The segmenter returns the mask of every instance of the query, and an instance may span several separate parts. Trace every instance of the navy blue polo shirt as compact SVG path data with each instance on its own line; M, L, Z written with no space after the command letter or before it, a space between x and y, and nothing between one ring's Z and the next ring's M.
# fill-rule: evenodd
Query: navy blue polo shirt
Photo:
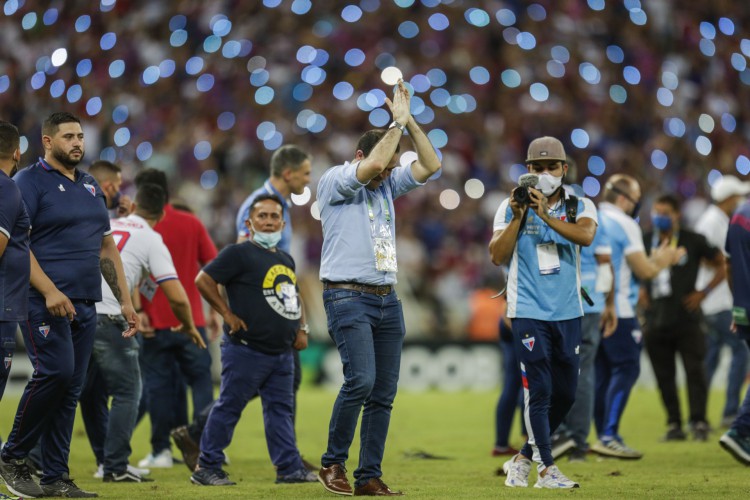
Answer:
M75 181L70 179L50 166L40 158L38 162L19 172L14 179L23 197L31 223L30 246L42 269L60 291L71 299L101 301L100 255L103 237L111 233L104 194L92 176L79 170L75 169ZM30 294L39 294L32 286Z
M0 261L0 321L18 321L25 320L27 316L28 293L30 268L29 249L29 237L30 221L23 202L21 194L17 186L4 172L0 171L0 232L9 240Z

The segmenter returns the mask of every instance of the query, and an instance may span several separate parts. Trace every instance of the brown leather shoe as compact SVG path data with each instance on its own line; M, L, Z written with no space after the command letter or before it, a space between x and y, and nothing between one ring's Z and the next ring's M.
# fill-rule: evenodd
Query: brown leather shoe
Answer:
M195 471L200 453L199 445L193 440L189 433L187 426L182 426L172 430L170 434L176 445L182 453L184 462L190 471Z
M321 467L318 474L318 479L323 485L326 490L334 494L350 496L353 495L353 490L346 476L346 470L344 466L340 464L334 464L329 467Z
M400 491L393 491L379 478L372 478L366 483L355 488L354 493L355 496L404 496L404 493Z

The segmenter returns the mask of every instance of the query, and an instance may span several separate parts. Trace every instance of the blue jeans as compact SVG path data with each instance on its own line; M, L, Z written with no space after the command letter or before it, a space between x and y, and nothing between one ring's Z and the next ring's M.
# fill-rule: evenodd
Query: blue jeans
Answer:
M750 388L748 388L744 399L739 409L738 416L733 423L731 428L738 432L741 436L750 436ZM738 336L746 343L747 347L750 347L750 327L737 326Z
M175 373L175 362L179 365L180 370L192 391L194 413L198 413L213 401L213 386L210 370L211 361L208 350L201 349L190 341L186 335L168 330L156 330L154 338L143 338L142 349L142 369L144 376L144 386L148 392L148 406L152 427L151 437L152 453L155 455L170 447L170 431L175 426L174 403L176 390ZM201 327L199 330L206 342L205 331Z
M588 448L587 440L590 430L593 415L595 384L595 369L594 364L602 337L600 326L601 313L590 313L583 316L581 325L582 333L582 339L580 351L580 368L575 401L563 423L567 432L575 441L577 447L583 450Z
M289 475L304 468L295 440L293 421L294 394L293 390L294 368L293 356L291 350L281 354L266 354L241 344L235 344L225 339L221 347L222 368L220 396L210 411L200 442L201 453L199 459L200 467L208 469L221 469L225 458L223 451L231 442L234 430L246 405L255 395L260 395L263 411L266 440L270 457L280 476Z
M706 376L709 387L718 364L722 346L726 344L732 350L732 357L727 380L726 397L723 416L728 417L737 415L739 409L741 390L747 373L748 365L749 351L743 340L739 338L737 334L730 331L732 320L732 312L728 310L704 317L707 327L707 350L705 362Z
M345 464L363 405L360 441L359 467L354 471L355 487L382 475L381 466L393 402L396 397L405 328L401 303L395 292L383 296L344 289L330 289L324 291L323 296L327 317L329 334L338 347L343 366L344 382L334 404L330 422L327 449L321 460L323 467L328 467L334 464Z
M93 352L93 362L97 365L108 396L112 397L108 420L104 422L106 426L106 436L103 446L104 458L103 463L104 473L125 473L131 452L130 441L136 420L141 392L141 378L138 357L139 348L135 338L123 338L122 333L128 325L122 316L111 316L99 314Z

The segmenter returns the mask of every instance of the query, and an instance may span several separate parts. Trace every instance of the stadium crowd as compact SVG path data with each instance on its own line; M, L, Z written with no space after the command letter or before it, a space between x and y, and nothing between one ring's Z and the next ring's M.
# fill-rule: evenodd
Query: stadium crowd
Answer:
M264 181L271 152L283 142L297 144L312 155L312 189L325 169L346 157L359 132L373 126L357 103L361 93L388 87L380 81L380 69L395 64L418 90L423 76L429 75L428 89L415 92L433 112L424 114L424 127L444 130L448 142L440 149L445 167L441 178L416 195L400 201L401 286L412 334L440 338L464 337L473 289L501 287L502 278L485 257L493 213L518 176L526 143L542 133L562 138L574 161L568 181L582 184L591 197L599 192L598 180L617 172L631 173L641 181L648 201L656 184L687 199L707 194L711 171L746 174L750 168L746 125L750 70L745 67L750 50L740 31L750 20L750 10L724 1L686 5L671 1L616 4L576 1L554 6L547 2L479 2L486 19L459 2L364 0L358 3L360 17L348 17L336 1L317 2L307 10L276 2L194 2L162 3L120 0L116 2L74 2L42 10L31 2L7 1L1 23L4 90L0 95L4 118L17 125L29 142L22 163L29 163L40 154L38 117L63 107L83 117L90 160L100 155L123 166L126 193L138 169L151 166L166 171L175 193L199 214L219 248L234 240L234 216L245 196ZM294 250L305 286L316 287L321 243L320 224L309 216L314 194L302 208L293 209L297 236ZM460 204L450 211L440 204L440 194L448 188L460 192ZM468 179L480 179L485 189L477 200L463 193ZM338 82L350 82L354 94L342 101L333 96ZM448 106L432 91L444 88L460 104ZM541 102L530 89L532 83L546 86L550 96ZM255 102L262 86L274 89L272 101ZM313 335L324 333L324 317L312 317ZM302 71L309 68L324 70L324 79L313 80ZM68 57L61 66L52 56L57 48L66 48ZM364 62L355 66L350 49L361 49ZM486 80L470 76L478 66L488 71ZM326 118L322 130L318 118L305 120L310 111ZM570 134L576 128L586 132L583 143ZM152 66L160 67L159 77L149 81ZM235 53L226 49L231 41L239 42ZM216 51L216 34L225 47Z

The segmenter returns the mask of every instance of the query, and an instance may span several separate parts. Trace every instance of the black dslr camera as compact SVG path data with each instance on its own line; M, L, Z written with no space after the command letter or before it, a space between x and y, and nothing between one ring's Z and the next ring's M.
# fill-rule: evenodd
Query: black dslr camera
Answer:
M531 201L528 187L534 187L538 184L539 178L536 174L525 174L520 176L519 181L519 186L513 192L513 197L514 201L521 205L528 205Z

